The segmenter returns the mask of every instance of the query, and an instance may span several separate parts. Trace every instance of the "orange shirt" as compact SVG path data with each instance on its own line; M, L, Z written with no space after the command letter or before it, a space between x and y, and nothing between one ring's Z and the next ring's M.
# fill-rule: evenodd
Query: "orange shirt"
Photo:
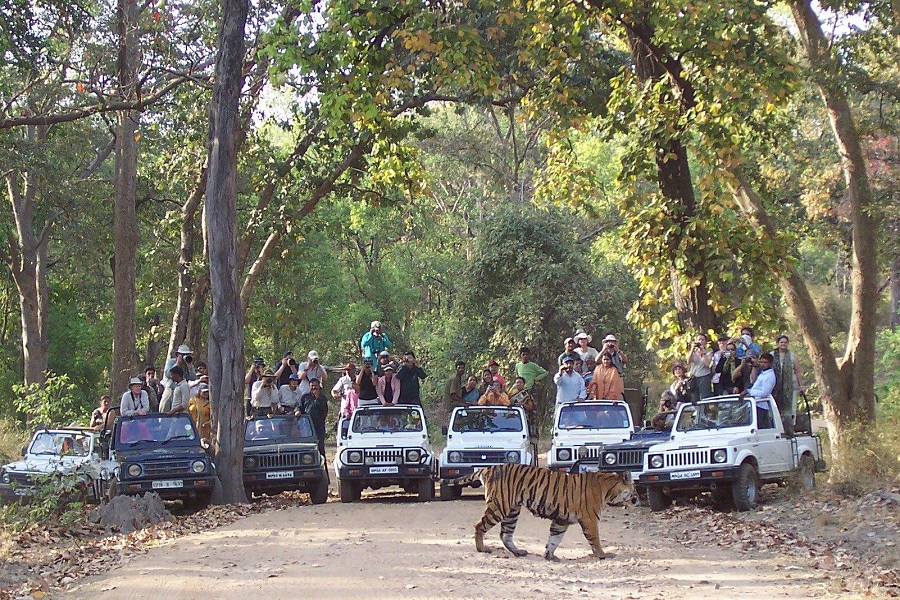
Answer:
M596 368L591 382L588 387L591 396L595 399L602 399L623 401L624 381L615 366L606 367L600 363Z

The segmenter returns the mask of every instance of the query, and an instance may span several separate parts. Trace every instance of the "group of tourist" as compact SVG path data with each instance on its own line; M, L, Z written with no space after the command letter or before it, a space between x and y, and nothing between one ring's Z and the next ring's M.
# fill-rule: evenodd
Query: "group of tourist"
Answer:
M256 357L245 377L247 417L278 414L309 415L320 440L324 440L329 401L325 391L330 372L339 374L330 390L332 399L340 403L339 414L346 419L359 406L421 405L420 383L428 377L411 350L395 356L390 353L393 344L379 321L373 321L359 340L361 363L349 362L338 367L324 367L316 350L310 350L299 364L290 350L286 352L269 367L263 357ZM717 348L711 348L705 333L698 334L684 359L672 365L674 380L660 397L658 413L652 422L660 427L681 403L729 393L759 397L774 396L781 414L793 420L796 413L797 393L805 389L795 354L788 349L788 336L780 335L772 352L764 352L753 339L753 328L744 326L738 336L718 335ZM98 429L109 429L114 415L143 415L156 412L172 415L183 411L191 415L202 437L209 439L211 422L209 379L205 363L194 363L191 348L182 344L166 363L160 380L154 366L148 366L142 375L133 377L117 408L109 395L103 395L90 423ZM594 399L624 401L623 373L628 361L614 334L605 335L598 350L592 344L592 336L581 330L564 340L553 377L557 404ZM467 362L458 359L454 372L444 386L444 408L463 405L522 406L532 420L535 407L534 385L551 374L531 359L531 348L521 347L508 382L497 359L490 359L478 375L467 372Z
M751 327L743 326L738 336L718 335L716 349L712 349L705 334L698 334L684 361L678 361L672 367L674 380L668 389L662 393L659 403L659 412L653 419L654 425L661 427L669 416L684 402L694 402L714 395L735 394L757 398L773 397L781 415L787 424L792 424L796 418L798 394L805 391L802 374L795 354L788 349L789 339L786 335L778 336L774 349L770 352L762 352L761 346L754 341L754 333Z

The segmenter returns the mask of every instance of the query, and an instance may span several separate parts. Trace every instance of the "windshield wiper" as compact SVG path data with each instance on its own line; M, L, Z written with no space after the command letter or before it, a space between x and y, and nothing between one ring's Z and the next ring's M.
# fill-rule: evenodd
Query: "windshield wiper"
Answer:
M367 427L357 431L357 433L361 433L382 432L386 432L386 430L380 428L374 427Z
M165 445L169 442L173 440L180 439L192 439L191 435L184 434L180 434L180 435L173 436L168 438L161 442L161 445Z
M563 428L567 430L578 429L594 429L595 427L588 425L580 424L582 425L575 425L567 427Z
M139 439L141 440L136 440L132 442L126 442L126 443L129 447L144 442L150 442L155 441L152 439Z

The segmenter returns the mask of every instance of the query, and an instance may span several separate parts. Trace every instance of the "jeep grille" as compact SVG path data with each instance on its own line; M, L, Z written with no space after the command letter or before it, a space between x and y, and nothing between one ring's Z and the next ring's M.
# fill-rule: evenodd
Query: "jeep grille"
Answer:
M665 455L665 467L675 467L696 465L709 464L709 450L692 450L688 451L670 452Z
M168 461L161 461L142 463L143 475L149 477L182 474L190 471L191 460L172 460Z
M615 466L620 467L641 467L643 464L643 458L647 451L648 450L620 450L616 452L617 461Z
M584 458L595 459L600 456L602 451L602 447L598 446L583 446L575 449L574 452L574 458Z
M507 451L505 450L488 450L484 451L462 451L462 462L467 463L505 463Z
M258 455L258 467L262 469L300 466L303 453L297 452L289 452L291 453L271 454L264 454Z
M392 465L402 461L403 449L367 449L365 452L365 459L372 458L374 462L371 464L390 464Z

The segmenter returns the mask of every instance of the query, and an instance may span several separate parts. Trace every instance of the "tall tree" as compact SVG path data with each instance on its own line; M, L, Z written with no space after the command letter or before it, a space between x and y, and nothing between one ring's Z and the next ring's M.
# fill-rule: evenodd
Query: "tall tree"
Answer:
M208 342L214 436L213 451L222 486L214 495L214 501L220 503L246 502L242 473L242 456L244 433L244 334L238 282L236 236L237 220L236 201L237 145L240 126L238 121L240 96L243 78L244 34L249 6L247 0L222 0L222 13L210 117L208 175L204 216L208 238L211 301L212 309Z
M118 124L116 137L113 226L114 250L113 276L114 284L114 318L112 352L111 391L113 395L127 388L128 381L138 367L136 349L135 304L138 237L136 211L138 151L140 112L136 110L123 110L117 114ZM116 20L118 43L117 69L119 97L127 104L134 104L140 95L138 78L139 47L138 20L141 11L137 0L117 0Z

